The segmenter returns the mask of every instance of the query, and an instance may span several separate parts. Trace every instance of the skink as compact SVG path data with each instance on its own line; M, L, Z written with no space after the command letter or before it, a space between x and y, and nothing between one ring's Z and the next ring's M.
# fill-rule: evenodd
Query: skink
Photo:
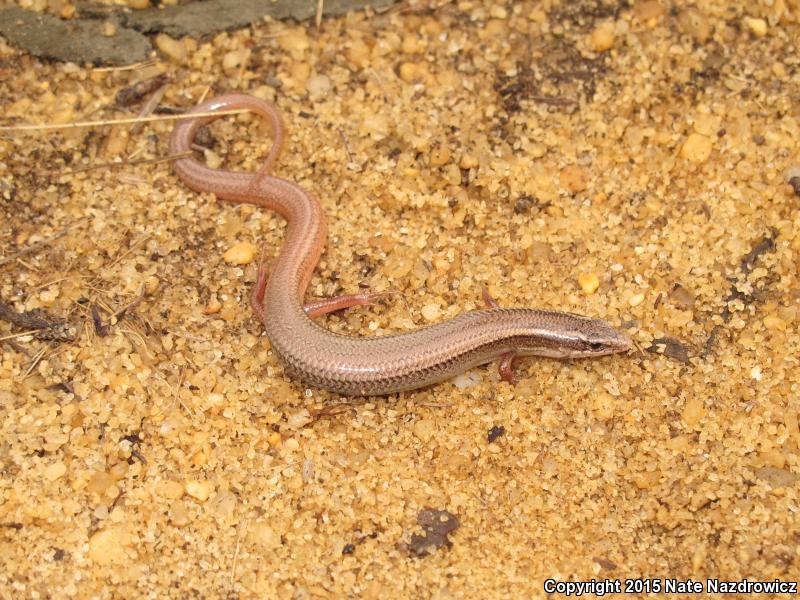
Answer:
M345 296L306 306L303 297L324 247L327 232L324 214L319 202L295 183L268 174L281 149L285 131L280 115L271 104L246 94L227 94L193 107L192 112L209 112L247 109L269 120L275 141L262 167L255 174L213 169L186 155L199 128L218 117L214 115L179 120L171 135L169 147L171 155L185 155L174 160L174 170L187 186L198 192L211 192L221 199L236 203L250 203L279 213L287 222L285 241L268 278L263 261L251 297L251 305L262 322L272 348L285 365L285 372L312 385L346 395L383 395L433 385L475 366L500 358L503 377L509 379L511 360L519 354L561 358L595 357L630 350L631 339L604 321L570 313L523 308L491 308L466 313L446 321L406 333L363 338L334 334L314 322L310 317L371 300L369 295Z

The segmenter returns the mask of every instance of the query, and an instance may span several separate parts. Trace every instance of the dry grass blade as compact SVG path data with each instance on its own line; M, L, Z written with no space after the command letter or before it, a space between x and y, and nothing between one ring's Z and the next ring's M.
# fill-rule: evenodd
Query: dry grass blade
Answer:
M95 127L113 125L136 124L136 123L191 119L200 117L232 115L250 112L245 109L230 109L232 110L212 111L189 113L178 115L160 115L143 117L77 122L61 124L48 124L38 125L28 124L12 126L0 126L0 131L40 131L64 129L72 129L86 127Z
M22 375L21 380L25 380L32 372L39 363L44 356L47 350L46 346L40 349L34 356L31 360L26 370Z
M17 338L29 335L33 335L44 330L40 329L32 330L21 332L0 337L0 341L3 341Z
M149 164L155 164L163 162L167 162L178 159L192 157L192 152L186 152L167 156L148 159L130 160L130 159L117 162L112 162L102 163L67 171L59 171L58 175L68 175L106 168L116 168L124 166L135 166Z
M98 67L91 70L94 72L108 72L123 71L134 70L150 66L157 64L157 59L150 59L145 61L140 62L129 65L110 67Z
M160 103L169 85L164 84L154 91L142 107L138 115L139 118L149 117L158 106ZM144 122L134 124L131 128L131 134L136 134L143 128Z
M320 31L323 13L324 7L324 0L318 0L317 5L315 17L315 21L316 31L318 32Z
M0 259L0 266L1 266L14 261L21 257L34 251L40 247L49 244L63 236L71 230L81 225L89 219L83 218L75 223L65 228L46 238L33 243L29 246L9 256Z
M235 581L238 558L240 551L241 541L244 534L246 533L249 521L246 517L241 526L237 538L235 548L230 575L230 580L231 584Z
M126 328L122 328L118 330L127 337L133 344L137 348L137 352L143 351L146 357L153 358L154 356L148 347L145 337L138 331L132 328L130 329Z

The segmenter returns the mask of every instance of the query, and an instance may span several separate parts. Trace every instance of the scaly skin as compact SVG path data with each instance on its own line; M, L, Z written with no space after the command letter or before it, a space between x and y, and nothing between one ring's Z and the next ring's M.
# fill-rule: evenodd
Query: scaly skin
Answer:
M275 211L288 220L285 242L268 278L262 265L251 299L252 306L263 323L272 347L285 365L287 373L315 386L348 395L381 395L424 387L447 379L474 366L501 358L507 373L511 358L517 355L534 355L562 358L594 357L630 350L632 341L604 321L569 313L532 309L492 308L465 313L452 319L407 333L367 338L348 337L330 332L311 320L303 307L305 291L324 248L326 237L325 217L318 201L294 183L267 174L280 151L285 132L281 119L275 108L260 99L242 94L230 94L215 98L193 108L191 112L210 112L245 108L268 119L272 125L275 141L262 169L251 174L209 168L191 157L174 160L174 169L187 186L198 192L211 192L221 199L237 203L249 203ZM188 152L198 128L217 116L180 120L170 137L170 154L182 154ZM332 299L330 311L343 306Z

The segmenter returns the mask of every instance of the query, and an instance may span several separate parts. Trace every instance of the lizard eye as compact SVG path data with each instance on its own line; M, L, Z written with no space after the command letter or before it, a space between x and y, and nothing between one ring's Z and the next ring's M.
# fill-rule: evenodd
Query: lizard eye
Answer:
M598 351L602 349L604 345L600 342L590 342L589 345L588 343L589 347L592 351Z

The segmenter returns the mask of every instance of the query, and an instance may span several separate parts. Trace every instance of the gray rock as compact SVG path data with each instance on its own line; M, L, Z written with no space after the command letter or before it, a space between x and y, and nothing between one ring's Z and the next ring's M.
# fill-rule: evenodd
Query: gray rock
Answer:
M184 5L147 9L128 13L122 16L125 25L144 33L164 32L173 37L178 37L186 35L199 36L242 27L268 16L277 19L291 18L299 21L313 17L316 13L317 2L313 0L278 0L274 2L262 0L203 0ZM325 0L323 15L332 16L343 14L351 10L358 10L368 6L378 9L390 6L396 0Z
M120 27L112 37L103 35L104 21L99 19L84 19L62 20L53 16L41 14L15 7L0 10L0 34L13 44L36 56L44 58L81 63L123 65L145 60L153 50L149 38L134 30Z
M68 20L15 7L0 9L0 34L13 44L38 57L80 63L123 65L146 60L153 50L150 39L142 34L163 32L173 37L206 35L242 27L268 16L277 19L291 18L299 21L314 17L318 3L314 0L206 0L183 5L132 11L121 9L112 11L104 18L95 18L96 14L87 11L86 16ZM333 16L370 6L379 9L392 5L396 0L325 0L323 15ZM107 19L118 25L114 36L103 36L103 26Z

